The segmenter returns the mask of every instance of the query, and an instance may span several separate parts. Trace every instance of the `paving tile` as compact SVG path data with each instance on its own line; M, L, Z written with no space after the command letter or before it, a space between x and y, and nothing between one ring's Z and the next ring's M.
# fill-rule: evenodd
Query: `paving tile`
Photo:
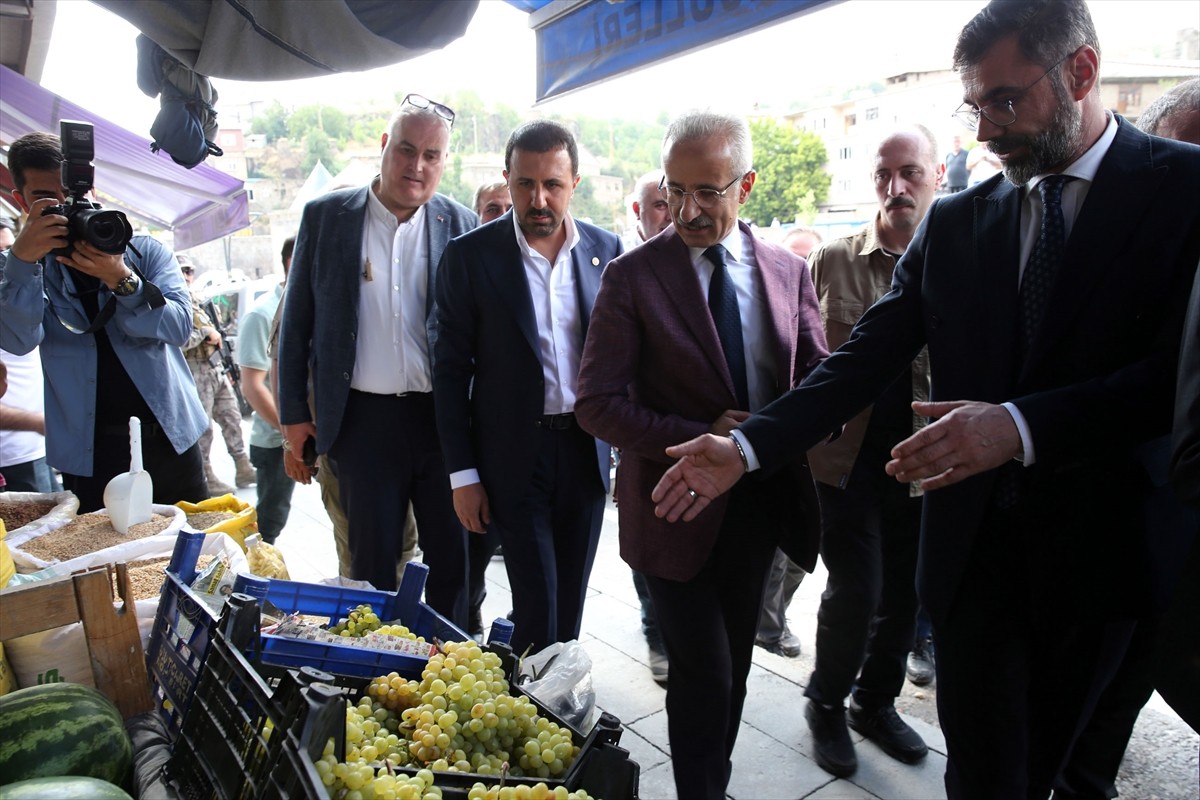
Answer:
M739 733L733 756L733 770L727 794L736 800L798 800L828 783L831 777L808 758L787 747L755 728L743 724Z
M679 800L675 788L673 772L670 763L666 762L644 771L640 774L639 793L640 800Z
M808 795L804 796L803 800L880 800L875 795L849 781L841 779L833 779L824 786Z
M653 682L649 668L616 649L597 639L586 639L583 644L593 662L592 679L598 705L627 724L663 711L666 691Z
M923 800L939 800L946 797L943 779L946 763L945 755L933 751L921 762L915 765L908 765L891 758L870 741L860 741L855 744L859 759L858 771L849 779L855 784L880 797L893 798L911 798Z

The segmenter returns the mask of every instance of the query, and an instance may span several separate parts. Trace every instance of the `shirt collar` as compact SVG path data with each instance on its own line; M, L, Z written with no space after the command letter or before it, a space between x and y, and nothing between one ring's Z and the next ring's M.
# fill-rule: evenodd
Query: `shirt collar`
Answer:
M565 243L567 251L571 251L578 243L580 238L578 230L569 211L564 217L563 224L566 229L566 236ZM513 224L516 235L518 245L524 257L530 257L535 254L540 255L529 244L518 222L515 208L512 213Z
M368 188L367 209L372 221L379 224L386 223L393 228L397 228L402 225L420 225L423 221L426 204L422 204L406 222L400 223L395 216L382 202L376 194L375 189L376 182L374 179Z
M740 263L746 263L742 258L744 247L744 241L740 225L735 223L734 229L722 240L718 244L724 247L729 253L731 260ZM699 259L708 248L702 247L688 247L693 264Z
M1106 127L1099 139L1082 155L1063 170L1060 174L1072 177L1092 183L1102 161L1116 136L1118 125L1115 115L1109 114ZM1032 177L1026 186L1027 196L1035 193L1035 189L1041 181L1048 177L1050 173L1043 173Z

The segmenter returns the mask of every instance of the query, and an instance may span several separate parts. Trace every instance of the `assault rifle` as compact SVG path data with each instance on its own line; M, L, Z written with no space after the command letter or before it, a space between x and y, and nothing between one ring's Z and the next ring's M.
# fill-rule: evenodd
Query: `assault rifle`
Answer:
M203 302L202 307L209 318L213 326L221 336L221 344L218 350L214 352L213 357L219 356L220 362L220 367L229 378L235 396L238 404L239 412L244 419L249 417L253 410L243 395L240 384L241 376L240 369L233 355L232 346L225 330L221 324L212 299Z

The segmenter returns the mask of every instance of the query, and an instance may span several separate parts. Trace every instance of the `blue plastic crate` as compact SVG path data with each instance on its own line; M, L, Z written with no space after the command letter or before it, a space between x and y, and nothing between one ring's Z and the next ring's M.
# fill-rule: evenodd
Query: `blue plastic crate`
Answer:
M171 559L146 656L154 695L173 736L177 734L193 694L218 616L189 588L197 574L195 569L205 534L181 531ZM413 561L407 564L397 593L274 579L270 580L265 599L284 611L339 620L359 604L370 603L382 620L397 620L427 641L466 641L471 637L420 600L428 572L428 566ZM394 671L408 678L418 678L427 661L425 657L315 642L265 634L260 636L258 658L262 666L294 668L308 666L341 676L371 678ZM489 642L507 643L511 637L511 623L499 619L493 624Z

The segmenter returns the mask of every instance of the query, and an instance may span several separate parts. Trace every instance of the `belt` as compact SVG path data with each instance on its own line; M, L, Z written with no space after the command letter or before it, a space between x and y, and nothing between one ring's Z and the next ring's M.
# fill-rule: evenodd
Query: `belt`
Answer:
M553 430L566 430L572 428L575 424L575 415L571 412L554 415L544 415L534 424L537 427Z

